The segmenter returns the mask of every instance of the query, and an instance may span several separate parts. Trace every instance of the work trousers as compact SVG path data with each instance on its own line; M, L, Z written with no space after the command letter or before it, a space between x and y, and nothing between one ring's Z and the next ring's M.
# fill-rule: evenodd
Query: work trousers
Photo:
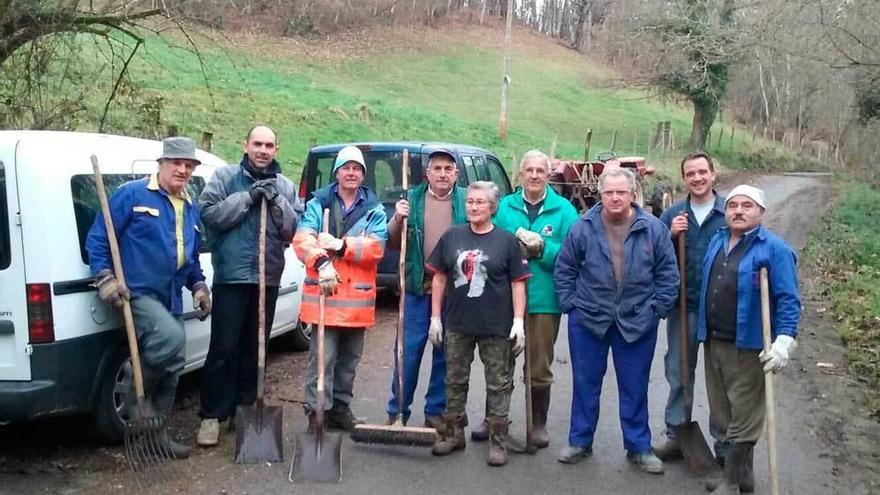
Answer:
M707 392L710 410L710 422L724 432L729 443L756 443L763 431L766 406L764 387L764 375L763 366L758 357L760 351L751 349L740 349L732 342L709 338L704 345Z
M631 452L645 452L651 450L651 435L648 420L648 387L650 370L657 338L657 327L650 328L647 333L634 342L626 342L615 323L610 327L602 338L598 338L587 329L578 324L575 317L569 317L569 343L573 375L573 396L569 437L569 444L578 447L591 447L598 422L601 390L607 366L609 348L611 349L617 380L619 400L619 414L625 449Z
M238 405L252 405L256 399L257 377L257 345L259 290L258 284L214 284L213 289L213 301L210 343L206 361L202 371L202 378L199 417L223 420L234 416ZM272 328L279 287L266 287L265 319L266 337L266 346L268 349L268 335Z
M546 388L551 386L553 382L552 366L554 358L554 348L561 318L559 314L536 313L528 315L526 329L526 344L529 348L531 363L531 370L530 377L532 386L538 388ZM513 391L516 356L511 353L510 371L511 391ZM523 376L526 376L525 362L523 358Z
M447 369L446 380L447 401L446 412L450 414L465 414L471 366L474 356L474 348L479 347L479 354L485 370L487 417L507 417L510 405L510 379L509 366L511 351L511 341L504 337L479 337L453 332L447 332L445 345Z
M408 421L411 413L410 407L413 403L414 395L418 382L420 366L428 338L431 312L431 294L417 295L405 292L403 331L403 388L402 413L404 422ZM442 346L436 347L432 345L432 357L431 372L425 397L424 416L438 416L444 412L446 404L445 380L446 372L445 352ZM397 353L396 341L394 351L394 365L392 374L391 395L387 407L387 414L392 417L396 416L400 405L398 392Z
M142 368L145 393L146 397L151 400L156 411L162 414L167 414L171 411L175 399L177 383L185 365L185 353L186 337L182 318L171 314L167 307L152 297L145 295L131 298L131 305Z
M324 392L324 405L325 411L331 409L334 404L349 406L353 397L353 387L357 367L362 355L366 328L357 328L327 327L325 331L324 342L324 371L325 375ZM307 413L316 409L317 379L317 330L313 333L310 345L310 357L304 394L304 407Z

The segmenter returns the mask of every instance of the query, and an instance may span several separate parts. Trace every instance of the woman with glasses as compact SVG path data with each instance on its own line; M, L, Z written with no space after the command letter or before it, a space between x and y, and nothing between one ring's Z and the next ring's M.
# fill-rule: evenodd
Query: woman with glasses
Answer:
M498 207L500 191L492 182L478 181L470 184L466 201L467 224L451 227L441 238L426 263L426 269L434 273L432 285L432 315L428 336L434 345L445 345L447 368L446 382L447 400L440 436L431 451L437 456L447 455L465 447L465 410L471 365L476 346L485 369L487 415L490 431L487 463L492 466L501 466L507 463L506 441L510 398L507 392L511 379L508 372L511 353L518 354L525 345L523 318L525 306L525 280L530 276L527 263L522 257L516 236L492 224L492 217Z

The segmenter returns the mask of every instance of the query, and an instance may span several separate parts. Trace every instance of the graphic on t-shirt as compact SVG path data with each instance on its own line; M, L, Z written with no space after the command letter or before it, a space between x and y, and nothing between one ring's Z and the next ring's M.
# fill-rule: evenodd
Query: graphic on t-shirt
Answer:
M487 277L487 271L483 263L488 261L488 257L479 249L460 251L456 261L455 272L454 287L458 288L466 284L470 284L467 296L473 298L480 297L483 293Z

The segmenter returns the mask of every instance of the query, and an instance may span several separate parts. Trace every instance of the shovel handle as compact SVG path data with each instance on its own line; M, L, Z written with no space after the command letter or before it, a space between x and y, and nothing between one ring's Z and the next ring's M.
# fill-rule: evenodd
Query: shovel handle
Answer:
M259 283L258 292L258 315L257 336L258 350L257 373L257 398L261 403L264 396L264 385L266 361L266 316L265 312L266 296L265 258L266 244L267 216L267 202L264 196L261 200L260 214L258 256L258 279Z
M685 423L689 423L691 418L693 399L690 384L689 341L688 334L687 294L686 271L686 230L679 233L677 241L678 247L678 265L680 277L679 304L679 326L680 372L682 384L684 388L684 393Z
M525 293L524 328L525 339L524 354L524 381L526 413L526 453L533 454L537 452L537 448L534 443L533 438L534 422L532 408L533 401L532 394L531 371L531 354L529 340L529 323L528 300L528 282L524 282Z
M779 495L779 485L776 434L775 405L773 373L764 371L767 426L768 454L770 477L770 495ZM771 328L768 271L767 267L760 267L761 308L763 347L764 353L769 353L771 346Z
M398 419L402 420L403 416L404 391L403 364L405 293L405 270L408 230L408 216L402 219L400 247L400 253L398 267L399 288L400 292L398 306L398 313L396 339L396 361L397 383L398 407ZM408 149L404 149L402 157L402 187L405 198L408 188L409 162L409 154Z
M319 291L319 316L317 334L317 378L316 409L315 414L317 430L320 433L323 427L325 371L324 370L324 346L325 324L325 314L326 296L322 290ZM329 233L329 218L330 214L329 209L323 209L322 224L322 233Z
M122 287L126 288L124 273L119 250L117 238L109 208L107 196L97 157L91 154L91 160L95 181L97 194L101 209L106 230L115 276ZM145 396L144 391L143 378L135 327L130 302L127 298L122 298L123 306L123 315L133 372L133 378L136 396L138 404L142 406Z

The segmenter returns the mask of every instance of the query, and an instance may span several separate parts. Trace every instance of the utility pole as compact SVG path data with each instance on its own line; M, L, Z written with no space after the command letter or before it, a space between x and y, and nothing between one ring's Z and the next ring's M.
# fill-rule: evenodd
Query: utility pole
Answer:
M510 82L510 51L513 13L513 0L508 0L507 5L506 31L504 41L503 67L504 73L501 92L501 104L499 128L499 139L503 141L506 140L507 132L507 104Z

